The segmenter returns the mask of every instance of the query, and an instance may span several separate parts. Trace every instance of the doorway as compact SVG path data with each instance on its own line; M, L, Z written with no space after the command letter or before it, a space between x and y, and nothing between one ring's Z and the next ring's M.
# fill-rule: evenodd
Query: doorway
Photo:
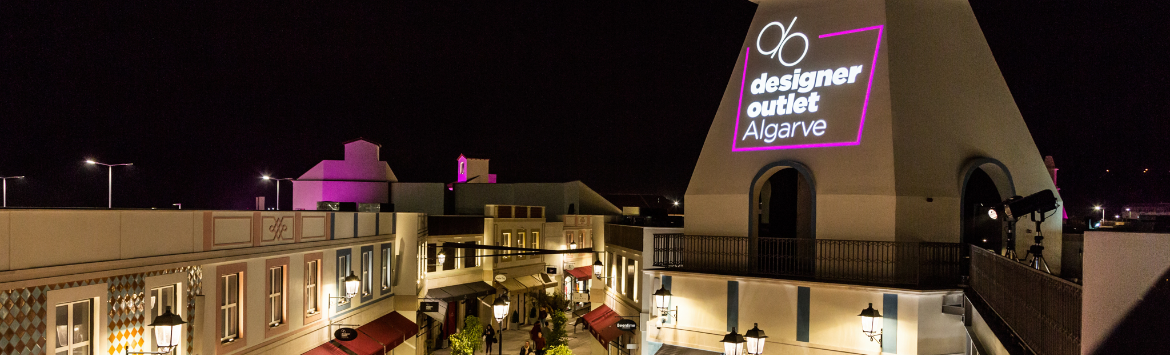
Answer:
M983 168L975 168L971 173L963 193L963 206L964 216L962 221L963 225L962 243L968 243L984 249L988 249L998 253L1002 251L1004 238L1003 217L998 212L994 218L988 213L988 209L998 205L1006 198L1001 196L995 183Z

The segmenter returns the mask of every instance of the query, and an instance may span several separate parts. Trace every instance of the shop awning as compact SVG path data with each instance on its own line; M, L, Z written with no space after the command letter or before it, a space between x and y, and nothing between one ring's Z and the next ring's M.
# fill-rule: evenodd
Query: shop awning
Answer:
M567 272L573 277L579 280L586 280L590 278L592 273L592 265L588 265L568 270Z
M607 349L610 342L621 336L624 332L617 329L614 325L623 318L604 304L582 316L588 324L590 329L590 333Z
M543 289L543 282L532 275L517 277L518 281L531 291Z
M502 283L501 284L511 293L525 293L528 287L515 279L517 278L509 278Z
M329 342L327 342L302 354L303 355L349 355L346 351L341 349L337 344L338 341L332 340Z
M454 285L428 290L426 297L450 302L460 300L471 299L493 294L496 292L495 288L488 284L481 281L476 282Z
M358 337L351 341L344 341L332 340L305 353L302 355L384 355L397 346L418 334L418 326L397 312L392 312L357 328Z
M654 355L720 355L722 353L683 347L666 344L663 344L659 350Z

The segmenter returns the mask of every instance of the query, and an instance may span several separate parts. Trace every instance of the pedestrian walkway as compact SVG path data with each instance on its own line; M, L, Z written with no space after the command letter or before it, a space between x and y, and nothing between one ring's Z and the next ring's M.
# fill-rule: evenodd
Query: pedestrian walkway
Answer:
M571 327L576 321L576 317L568 319L566 326L568 339L568 344L574 355L591 355L591 342L597 342L587 330L583 330L581 326ZM533 325L527 325L525 326L520 326L521 330L513 328L503 331L503 343L502 354L509 354L514 355L518 354L520 349L525 341L530 341L529 331ZM450 355L450 348L445 348L436 350L430 354L434 355ZM493 345L493 349L492 354L499 355L502 353L498 343ZM482 346L476 355L486 355Z

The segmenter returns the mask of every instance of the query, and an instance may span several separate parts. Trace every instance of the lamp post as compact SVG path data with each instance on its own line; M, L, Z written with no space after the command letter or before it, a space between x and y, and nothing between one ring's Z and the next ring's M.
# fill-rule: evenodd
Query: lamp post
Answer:
M116 166L132 166L133 163L107 164L95 161L91 159L86 161L86 163L92 165L100 165L104 166L108 168L108 208L112 208L112 168Z
M279 191L280 181L286 181L284 180L291 181L295 179L289 178L275 178L268 175L263 175L261 178L264 180L272 180L276 182L276 210L280 210L280 205L279 203L280 195Z
M882 327L877 323L882 317L879 311L873 308L871 302L866 309L863 309L859 315L861 317L862 329L863 334L867 336L871 341L875 341L879 343L879 347L882 346Z
M736 332L734 326L731 333L727 334L721 342L724 344L724 355L743 355L743 346L746 341L744 337Z
M497 321L500 327L499 336L499 354L502 355L503 343L502 345L504 326L503 320L507 316L510 306L509 302L504 294L497 296L492 306L493 310L493 314Z
M7 192L6 184L8 179L21 179L25 177L23 176L12 176L8 177L0 177L0 180L3 180L3 207L7 207L6 198L6 190Z
M758 323L755 323L753 328L745 333L744 336L746 340L746 349L748 354L753 355L761 355L767 338L764 331L758 328Z
M174 349L178 347L180 339L183 339L182 325L187 323L178 315L172 312L171 307L167 306L163 314L156 316L150 326L154 328L155 337L159 351L147 351L131 352L128 347L125 354L171 354Z

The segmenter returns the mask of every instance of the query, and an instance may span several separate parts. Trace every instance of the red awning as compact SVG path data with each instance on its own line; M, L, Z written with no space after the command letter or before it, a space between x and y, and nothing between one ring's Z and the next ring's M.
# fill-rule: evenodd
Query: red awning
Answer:
M302 354L303 355L348 355L348 353L340 348L336 345L335 341L331 341L321 345Z
M610 342L611 342L619 337L624 333L613 325L623 318L604 304L582 316L588 324L592 335L607 349Z
M365 355L383 355L392 349L418 334L418 326L397 312L392 312L357 328L359 334L357 338L351 341L342 341L332 340L302 355L327 355L331 354L344 355L352 354Z
M586 266L579 267L567 271L570 275L579 280L589 279L592 273L592 268L591 264Z

